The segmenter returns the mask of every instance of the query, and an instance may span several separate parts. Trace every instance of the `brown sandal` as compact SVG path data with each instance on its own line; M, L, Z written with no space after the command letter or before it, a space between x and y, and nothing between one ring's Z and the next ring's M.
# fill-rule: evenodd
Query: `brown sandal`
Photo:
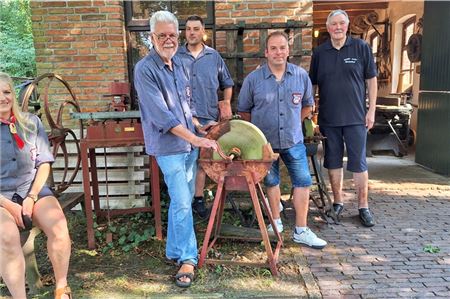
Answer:
M62 295L68 295L69 299L72 299L72 295L71 290L69 286L66 286L55 290L54 297L56 299L61 299Z

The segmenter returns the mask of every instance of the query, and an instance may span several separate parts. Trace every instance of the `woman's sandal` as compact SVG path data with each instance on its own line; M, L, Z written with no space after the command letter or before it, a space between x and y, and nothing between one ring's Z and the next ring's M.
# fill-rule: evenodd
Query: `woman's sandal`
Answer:
M54 298L57 299L61 299L62 297L62 295L66 295L70 298L68 299L72 299L72 295L71 290L69 286L64 286L66 287L59 288L55 290L54 294Z

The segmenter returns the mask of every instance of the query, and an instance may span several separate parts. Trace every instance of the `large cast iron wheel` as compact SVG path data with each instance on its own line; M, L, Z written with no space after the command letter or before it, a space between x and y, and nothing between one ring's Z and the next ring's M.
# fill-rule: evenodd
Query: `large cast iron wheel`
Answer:
M59 194L66 190L73 182L81 165L79 140L73 130L67 126L64 122L70 122L70 127L78 127L80 139L83 138L83 124L81 120L71 120L69 113L71 108L73 112L80 112L80 107L75 95L68 83L59 75L52 73L46 73L36 78L26 89L22 94L21 103L22 101L22 111L28 112L28 108L31 96L37 94L38 102L43 103L44 113L44 117L41 117L44 123L46 122L51 131L48 136L52 147L52 152L55 158L59 158L58 153L60 151L64 160L63 176L56 182L49 182L55 193ZM76 147L76 154L77 154L75 166L69 165L69 154L67 148L67 141L71 138ZM73 170L68 170L74 166Z

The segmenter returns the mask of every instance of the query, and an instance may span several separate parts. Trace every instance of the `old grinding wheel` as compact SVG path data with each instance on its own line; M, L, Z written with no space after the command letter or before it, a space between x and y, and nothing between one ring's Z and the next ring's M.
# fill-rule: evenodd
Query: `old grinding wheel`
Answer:
M263 157L263 146L268 143L267 140L261 130L251 123L243 120L230 120L230 130L216 139L220 146L223 152L227 155L233 154L236 148L240 150L240 159L245 160L261 160ZM212 159L215 160L219 160L224 159L219 154L215 152Z
M272 162L278 158L278 154L274 154L270 145L261 130L251 123L243 120L233 119L235 120L225 121L221 122L210 130L206 137L217 141L222 152L220 154L210 149L201 148L200 152L199 163L211 179L217 183L223 170L231 168L226 165L234 160L234 163L245 162L244 168L248 168L250 164L254 169L258 168L256 177L255 178L257 183L267 174Z

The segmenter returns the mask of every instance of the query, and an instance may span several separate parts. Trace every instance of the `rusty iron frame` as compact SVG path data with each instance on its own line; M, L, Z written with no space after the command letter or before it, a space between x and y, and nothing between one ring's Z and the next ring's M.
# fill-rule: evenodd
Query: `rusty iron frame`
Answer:
M198 267L202 267L205 263L243 265L261 267L268 267L274 276L278 275L277 265L281 248L283 242L280 232L277 231L270 208L265 200L265 196L262 188L259 182L262 180L269 170L273 162L278 158L278 154L273 153L271 146L268 143L263 146L263 155L260 160L232 160L230 157L222 160L212 160L213 154L212 149L206 149L202 148L200 152L199 164L210 178L218 184L217 189L212 208L200 255ZM227 191L248 191L250 195L258 223L267 256L267 263L253 262L248 262L225 260L207 259L207 253L215 244L219 238L223 238L226 236L221 236L221 227L225 204L225 200ZM230 130L230 125L229 121L225 121L212 128L206 137L215 140ZM273 249L264 219L263 209L268 219L274 230L276 241L275 249ZM240 239L237 237L230 237L236 239ZM247 241L251 238L245 238Z

